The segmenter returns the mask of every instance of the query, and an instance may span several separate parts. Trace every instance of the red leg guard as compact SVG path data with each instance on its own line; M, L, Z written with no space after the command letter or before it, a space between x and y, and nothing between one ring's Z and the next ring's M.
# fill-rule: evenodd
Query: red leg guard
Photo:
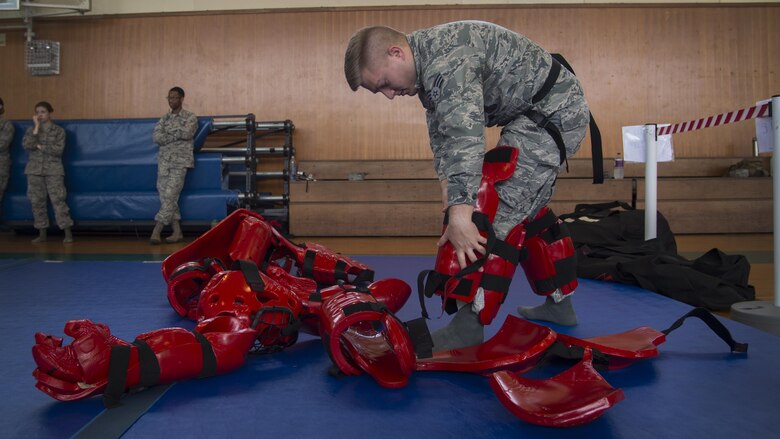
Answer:
M513 278L517 265L517 260L509 260L496 254L490 254L484 264L483 269L481 284L483 288L484 306L479 313L479 321L484 325L490 324L496 316L500 307L505 301L509 287ZM518 250L523 246L525 235L525 230L522 225L518 225L509 232L504 242L513 248Z
M539 295L547 296L559 289L563 295L569 294L575 290L578 284L576 274L576 255L568 228L562 223L548 207L544 207L532 221L523 221L526 230L525 247L527 251L521 263L527 278L534 292Z
M308 242L301 245L296 245L285 239L275 231L280 246L272 256L272 261L284 256L292 257L296 265L298 276L314 279L318 284L332 285L340 281L352 284L358 284L372 281L375 273L367 266L344 255L339 254L322 245Z
M514 273L518 257L518 249L522 243L524 235L521 229L513 230L505 241L497 241L492 233L492 223L498 207L499 201L495 186L497 182L504 181L512 176L516 167L518 149L511 147L497 147L485 154L482 172L483 176L477 198L475 209L474 220L483 236L488 237L487 256L466 269L460 269L455 251L449 241L439 248L435 265L434 272L429 274L429 280L423 293L430 298L434 293L442 296L445 308L450 313L457 309L449 299L455 299L469 303L473 302L478 289L482 287L485 292L485 301L486 307L480 314L480 321L484 324L490 323L497 313L498 307L503 301ZM483 271L476 271L481 266Z

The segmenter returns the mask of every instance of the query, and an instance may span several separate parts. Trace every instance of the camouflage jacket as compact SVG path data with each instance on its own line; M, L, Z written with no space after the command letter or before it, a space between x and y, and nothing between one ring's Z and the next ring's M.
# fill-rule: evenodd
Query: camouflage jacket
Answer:
M153 130L153 141L160 146L158 158L158 162L165 163L170 166L192 168L194 165L194 143L193 139L198 127L198 123L196 115L182 108L177 115L169 112L160 119Z
M62 158L65 147L66 134L63 128L51 122L40 124L38 134L33 134L34 127L29 127L25 133L22 141L24 149L30 152L24 173L27 175L64 175L64 170ZM41 146L40 150L37 145Z
M8 158L10 154L10 145L13 139L14 133L14 128L13 124L9 121L0 117L0 161L4 158Z
M484 126L507 125L531 108L548 116L570 105L585 105L579 82L570 72L562 68L556 84L544 99L535 105L531 104L532 98L543 86L552 65L551 55L532 41L522 35L490 23L474 21L461 21L419 30L407 35L416 66L418 95L427 112L428 131L436 169L440 180L448 180L448 204L474 204L481 176L482 158L484 154ZM552 156L548 159L553 163L560 158Z

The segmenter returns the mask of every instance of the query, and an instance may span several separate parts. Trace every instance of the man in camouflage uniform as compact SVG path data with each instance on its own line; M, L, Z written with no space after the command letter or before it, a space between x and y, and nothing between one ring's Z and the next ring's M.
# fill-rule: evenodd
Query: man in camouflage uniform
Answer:
M197 129L197 119L196 115L182 108L185 92L179 87L172 87L169 92L167 99L171 110L159 120L153 131L153 141L159 145L157 188L160 198L161 208L155 216L156 225L150 238L150 244L161 244L160 236L164 225L172 224L173 234L166 238L166 242L173 243L181 241L183 236L179 222L181 218L178 202L181 191L184 185L187 169L194 167L194 143L193 139Z
M2 117L5 111L3 101L0 97L0 212L2 212L3 199L10 176L10 167L11 163L10 154L10 145L13 139L14 131L14 126L7 120Z
M564 159L578 150L589 122L589 111L578 80L564 68L543 97L536 96L544 87L553 65L551 55L526 37L496 25L484 22L464 21L435 26L405 35L391 28L373 27L363 29L352 35L345 57L345 75L352 90L363 88L388 97L418 95L426 111L430 141L449 219L448 226L438 245L451 241L461 267L477 259L475 252L484 253L485 240L470 219L481 178L485 126L503 126L499 145L513 146L519 149L517 168L512 179L497 185L500 203L493 225L498 239L503 239L512 227L527 218L533 218L552 196L554 183ZM462 306L448 327L432 334L436 351L481 343L484 331L477 318L478 308ZM556 291L539 307L517 309L525 317L572 325L577 321L569 296ZM562 134L565 151L561 151L551 135L528 116L530 111L547 118Z
M44 101L36 104L33 118L34 126L27 129L22 141L24 149L28 151L29 157L24 171L27 176L27 195L31 204L34 221L34 227L39 230L39 236L31 241L34 243L45 242L47 238L47 230L49 223L47 208L47 192L53 208L57 224L65 233L64 243L69 243L73 241L71 230L73 223L66 200L67 194L64 181L64 169L62 158L65 146L65 132L63 128L54 124L51 120L52 105Z

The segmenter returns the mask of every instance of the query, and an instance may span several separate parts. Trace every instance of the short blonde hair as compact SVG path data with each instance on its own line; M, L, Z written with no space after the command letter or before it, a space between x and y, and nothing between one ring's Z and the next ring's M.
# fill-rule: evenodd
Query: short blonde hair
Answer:
M353 91L357 91L362 82L362 72L365 67L372 65L383 54L390 45L407 41L405 34L392 28L381 26L374 26L364 28L358 31L350 38L345 55L344 70L346 79L350 87Z

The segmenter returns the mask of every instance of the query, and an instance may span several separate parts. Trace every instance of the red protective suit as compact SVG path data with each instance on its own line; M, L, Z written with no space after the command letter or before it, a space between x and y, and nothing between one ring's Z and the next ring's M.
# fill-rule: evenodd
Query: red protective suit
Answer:
M299 329L317 335L329 333L335 341L326 345L334 358L343 359L336 365L356 364L374 376L380 384L392 387L402 386L413 368L414 359L409 342L398 340L406 335L403 325L392 316L408 299L411 289L404 281L389 278L372 283L373 273L367 266L316 244L293 245L254 212L238 210L201 237L163 262L162 271L168 285L168 300L177 313L199 322L193 331L177 328L168 328L141 334L132 344L112 336L107 326L84 320L67 322L64 333L75 340L65 347L61 338L38 333L32 353L37 366L33 374L38 388L56 399L67 401L111 391L110 398L116 399L126 390L228 372L242 366L249 350L263 353L277 351L295 343ZM376 332L373 337L393 340L378 347L386 351L373 354L389 359L399 358L398 369L402 374L392 377L363 358L360 350L341 352L339 339L353 336L353 329L362 326L361 316L371 322L375 316L358 314L346 319L337 318L338 308L331 304L348 303L357 294L365 301L381 306L386 325L393 328L394 334Z
M63 338L37 333L32 351L35 364L36 387L57 400L71 401L102 393L107 406L114 406L125 391L186 379L199 378L229 372L243 365L248 352L270 353L295 344L299 330L321 336L326 350L338 369L347 376L366 372L384 387L404 387L413 371L450 371L486 374L498 398L513 414L529 422L550 426L569 426L591 421L624 397L620 389L614 389L594 370L591 359L596 357L610 368L622 368L637 360L658 355L657 347L688 315L663 332L644 327L614 335L582 339L557 334L549 328L510 316L496 336L480 345L438 353L415 359L414 351L430 341L415 335L416 321L402 323L394 315L405 303L412 291L404 281L386 278L372 283L373 273L367 266L319 245L290 243L256 214L240 209L188 246L166 259L162 265L171 305L181 315L198 321L193 331L180 328L165 328L141 334L131 343L112 336L107 326L85 320L72 320L65 325L65 334L73 338L72 344L63 345ZM569 370L548 380L528 380L519 375L540 363L544 357L553 354L582 360ZM735 342L729 336L725 339L734 352L746 352L747 346ZM703 312L692 313L712 326L718 324L717 319ZM722 327L715 331L722 337L729 332ZM518 239L521 243L525 228Z

